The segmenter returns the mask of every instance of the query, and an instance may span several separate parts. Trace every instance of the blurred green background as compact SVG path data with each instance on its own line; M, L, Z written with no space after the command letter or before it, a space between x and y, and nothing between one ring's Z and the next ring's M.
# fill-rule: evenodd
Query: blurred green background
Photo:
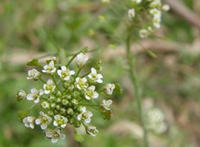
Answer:
M125 36L123 35L123 31L125 23L124 18L127 14L128 8L123 0L113 0L111 4L107 5L103 5L99 0L44 0L40 1L30 0L1 0L0 3L0 127L0 147L59 147L68 146L69 142L68 136L65 140L61 140L56 144L52 144L44 135L40 130L32 130L25 128L23 124L19 121L18 115L22 110L27 109L26 103L18 103L15 98L17 90L22 89L28 90L32 86L30 82L26 80L26 74L27 70L26 63L32 59L46 55L59 55L60 48L67 55L82 47L86 47L97 50L91 54L97 59L101 58L103 63L103 71L106 81L119 82L123 89L123 95L114 97L113 113L111 121L107 121L97 116L94 122L101 132L95 137L75 135L75 140L79 141L81 147L138 147L142 146L141 129L138 120L136 105L132 92L131 84L127 72L127 64L123 53ZM163 112L167 129L161 133L150 130L148 135L152 147L200 147L200 37L199 28L195 27L189 22L176 15L173 10L168 13L163 15L163 24L161 29L157 31L155 36L140 43L147 48L137 52L137 71L143 87L143 106L151 104ZM194 13L200 16L200 4L199 0L182 0L183 4ZM138 47L141 48L137 43L133 43Z

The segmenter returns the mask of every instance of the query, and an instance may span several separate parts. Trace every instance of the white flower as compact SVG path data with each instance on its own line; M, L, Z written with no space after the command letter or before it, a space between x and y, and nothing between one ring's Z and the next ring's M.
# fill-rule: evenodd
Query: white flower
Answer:
M165 3L162 7L162 10L165 11L169 11L170 10L170 6L166 4Z
M49 57L45 60L46 62L47 63L48 63L52 61L55 63L56 63L56 59L57 61L56 57Z
M141 29L139 32L139 36L142 38L146 38L148 36L149 32L145 29Z
M142 0L132 0L132 2L134 2L138 4L142 2Z
M47 109L49 108L49 103L45 101L41 103L42 108Z
M45 94L49 94L49 93L54 91L56 86L55 86L54 82L50 79L49 79L46 84L43 85L44 91Z
M161 20L157 19L154 19L153 22L153 26L156 28L160 28L161 24L160 25Z
M132 8L128 10L128 17L131 21L135 16L135 10L136 9Z
M104 3L106 4L110 3L110 0L101 0L103 4Z
M19 90L17 94L17 100L21 100L26 98L26 92L23 90Z
M154 8L155 7L161 7L161 0L153 0L150 5L150 7Z
M57 128L53 130L49 129L45 130L46 137L50 138L52 143L56 143L57 142L59 138L64 139L65 137L65 135L61 133L60 129Z
M75 59L75 62L80 66L81 66L85 65L89 58L88 55L86 55L82 53L81 53L77 55Z
M91 86L86 89L85 90L85 97L87 100L94 99L98 98L99 94L95 91L95 86L91 85L93 86Z
M32 88L34 89L31 89L31 93L27 95L27 100L32 101L33 99L34 103L39 103L40 99L40 96L43 95L43 90L37 90L36 88Z
M97 72L95 68L91 68L91 73L87 76L93 81L99 83L103 83L102 77L103 78L102 74L97 74Z
M95 126L91 126L87 127L87 133L92 136L96 136L96 133L97 135L99 131L97 130Z
M103 108L107 110L111 110L111 107L110 109L112 102L112 100L103 100L101 106L103 106Z
M54 61L50 61L47 65L44 66L42 72L47 73L53 73L57 70L56 69L54 65Z
M59 127L65 128L67 124L68 120L66 117L59 115L55 115L54 118L54 123L53 121L54 126Z
M146 115L145 119L147 128L156 132L157 133L162 133L166 131L167 127L166 123L164 122L165 118L163 113L160 109L156 108L153 107L152 109L152 107L146 110Z
M112 95L113 91L115 88L115 84L112 84L110 83L106 85L106 92L108 95Z
M161 11L156 8L152 8L154 9L150 9L149 13L150 11L150 14L154 15L152 16L158 19L161 18Z
M32 116L28 116L23 119L23 124L24 122L25 127L29 128L34 129L34 125L35 117Z
M85 78L81 78L77 77L76 80L76 82L75 83L77 88L81 90L82 89L84 89L88 87L87 79Z
M65 67L67 66L61 66L61 69L57 70L57 73L62 79L66 81L70 80L70 76L75 74L75 73L72 69L70 72L70 70Z
M43 130L47 128L47 126L51 123L52 119L52 118L48 116L48 115L43 112L40 112L40 117L35 120L35 124L40 125L41 129L43 129Z
M87 124L91 122L91 117L93 116L92 112L86 110L86 107L82 107L81 109L81 113L77 116L77 120L81 121L82 120Z
M153 31L152 27L150 25L147 29L148 31L152 33Z
M38 80L39 76L41 75L39 71L35 69L32 69L28 71L28 75L27 78L28 80L33 79L34 80Z

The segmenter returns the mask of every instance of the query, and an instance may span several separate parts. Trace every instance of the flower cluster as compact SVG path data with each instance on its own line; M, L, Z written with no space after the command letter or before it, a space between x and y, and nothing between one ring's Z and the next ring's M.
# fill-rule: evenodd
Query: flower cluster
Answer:
M139 25L135 27L140 27L139 34L140 37L142 38L146 38L149 34L153 32L154 29L156 29L160 28L161 19L162 15L162 11L167 11L171 8L166 4L162 5L161 0L131 0L132 9L131 7L128 11L128 17L131 22L133 22L133 24L136 24ZM144 22L145 20L145 24Z
M145 120L147 128L148 129L158 134L164 133L167 129L167 126L165 122L165 118L163 112L159 109L155 107L151 107L147 109L146 108L145 115Z
M84 126L85 130L89 135L94 136L99 132L95 126L90 125L93 115L92 110L100 111L101 113L106 115L111 113L111 109L112 99L104 99L100 100L100 97L110 98L113 93L115 89L115 84L105 84L104 82L102 73L97 68L91 67L89 71L86 65L90 57L83 52L79 52L71 57L70 61L65 65L60 65L55 57L46 60L45 66L38 62L39 65L37 69L33 69L29 70L27 78L35 81L39 81L42 85L40 89L32 88L28 94L24 90L20 90L17 94L17 100L25 100L32 101L34 105L38 105L40 107L37 107L38 116L29 115L29 113L21 119L26 127L33 129L37 126L42 129L45 133L47 138L51 139L52 143L56 143L59 138L63 138L64 136L62 132L68 125L72 125L76 128ZM33 64L32 66L37 66Z

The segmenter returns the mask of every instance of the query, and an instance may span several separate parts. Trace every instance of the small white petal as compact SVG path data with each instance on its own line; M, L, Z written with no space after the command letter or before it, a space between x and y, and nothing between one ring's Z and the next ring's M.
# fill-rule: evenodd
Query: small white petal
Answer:
M41 122L41 119L36 119L35 122L38 126Z
M52 143L56 143L58 140L59 139L52 138L51 141Z
M34 100L34 103L39 103L40 99L38 98Z
M33 98L32 94L28 94L27 96L27 100L33 100Z
M42 124L41 126L41 130L42 128L43 130L47 128L47 124Z

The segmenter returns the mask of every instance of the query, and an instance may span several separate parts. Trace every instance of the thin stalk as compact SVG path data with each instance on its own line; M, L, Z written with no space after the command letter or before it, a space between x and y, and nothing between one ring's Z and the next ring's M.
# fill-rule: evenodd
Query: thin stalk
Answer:
M72 56L70 60L69 61L66 66L69 66L71 63L76 57L79 53L84 52L85 49L86 51L87 47L86 47L82 49L73 55Z
M135 95L136 101L138 109L139 118L141 125L143 129L143 135L144 145L145 147L149 147L148 137L147 130L145 124L142 110L141 101L141 96L139 84L136 73L135 68L134 70L135 66L133 60L133 55L132 57L130 49L131 41L131 32L129 29L127 33L126 44L126 53L128 62L129 70L129 75L131 79L132 84L134 89L133 88Z
M60 91L62 94L62 90L58 87L60 86L58 85L54 76L55 75L51 75L51 77L58 91Z

